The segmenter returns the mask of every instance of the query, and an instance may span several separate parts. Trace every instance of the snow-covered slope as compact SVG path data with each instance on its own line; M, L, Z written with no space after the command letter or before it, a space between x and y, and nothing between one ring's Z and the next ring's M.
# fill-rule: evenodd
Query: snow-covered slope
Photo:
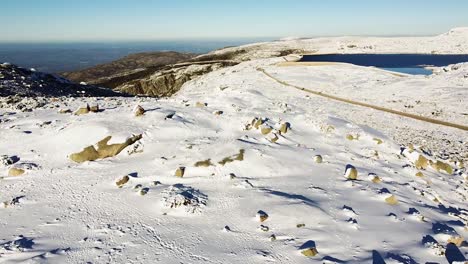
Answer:
M467 175L461 161L466 164L468 132L334 101L283 85L266 76L259 68L286 82L329 93L466 125L467 108L463 98L467 98L466 65L450 66L429 77L399 76L375 69L344 65L281 67L276 65L284 58L254 60L218 70L186 83L178 94L170 98L58 98L40 105L32 112L22 112L8 108L8 102L0 111L0 155L8 155L0 159L0 201L5 202L0 214L0 262L59 263L410 263L451 263L465 259L467 249ZM110 143L122 143L127 137L142 134L142 139L126 148L118 156L75 164L69 156L111 135ZM99 106L100 110L81 115L67 113L87 104ZM138 104L147 111L140 117L133 114ZM184 177L176 176L184 166ZM357 180L347 179L356 172Z
M456 54L468 54L468 27L463 27L450 30L449 32L435 36L413 37L369 37L355 36L333 37L324 37L307 39L297 38L285 38L278 41L261 43L257 43L223 49L212 52L211 54L223 54L244 51L235 58L243 60L255 58L265 58L287 53L305 54L352 53L413 53Z

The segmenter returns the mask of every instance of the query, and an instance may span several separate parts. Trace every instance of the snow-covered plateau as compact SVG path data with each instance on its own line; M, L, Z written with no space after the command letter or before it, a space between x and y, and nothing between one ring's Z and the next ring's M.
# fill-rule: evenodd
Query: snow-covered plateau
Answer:
M222 68L185 83L176 95L166 98L134 97L88 97L25 98L17 101L4 97L0 101L0 263L369 263L466 263L468 230L467 186L468 132L462 128L468 125L468 64L457 64L435 69L434 74L427 76L396 74L374 68L344 64L279 66L294 56L270 57L281 50L296 49L321 53L409 53L468 54L468 29L455 29L446 34L433 37L403 38L352 38L290 39L227 49L245 49L249 60L231 67ZM290 85L459 125L461 128L445 126L327 98L295 88Z

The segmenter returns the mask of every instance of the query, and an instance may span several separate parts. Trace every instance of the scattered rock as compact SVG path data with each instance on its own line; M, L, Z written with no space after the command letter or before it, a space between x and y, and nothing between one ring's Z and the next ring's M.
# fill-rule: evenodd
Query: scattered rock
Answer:
M117 179L115 183L116 183L117 187L122 188L124 184L125 185L129 180L131 178L127 175L126 175L122 177L118 179Z
M260 225L259 229L262 231L267 232L269 231L269 227L264 225Z
M183 177L185 173L185 169L187 168L184 167L180 167L176 169L175 174L176 177Z
M159 181L153 181L153 185L156 186L161 185L161 182Z
M127 154L130 155L141 153L143 153L144 150L144 146L142 142L140 141L135 142L137 143L132 144L130 148L127 150Z
M374 141L379 145L383 143L383 141L381 139L377 138L373 138Z
M19 196L15 197L9 201L7 201L3 202L3 204L4 208L5 208L19 204L21 199L25 197L26 196Z
M149 192L149 188L142 188L139 192L139 194L143 196L147 194Z
M301 224L297 224L296 227L299 228L305 227L305 224L303 223L299 223Z
M142 134L138 135L135 135L129 138L125 142L118 144L113 144L109 145L107 144L111 137L111 135L103 139L96 144L97 148L94 146L89 146L84 149L80 152L71 154L70 159L75 162L80 163L87 161L92 161L116 156L124 149L128 146L133 144L142 138Z
M13 176L11 177L23 175L25 172L26 171L20 168L12 167L14 168L10 168L8 172L8 176Z
M369 173L369 176L373 179L371 180L373 183L377 183L376 184L381 182L382 180L380 177L373 173Z
M181 207L185 208L185 211L191 213L196 213L201 212L202 208L206 206L207 200L207 196L199 191L194 189L191 187L180 184L176 184L169 187L162 192L162 200L165 206L171 208L177 208Z
M357 169L353 166L349 164L346 166L345 173L345 177L350 180L357 180L358 174Z
M282 134L283 134L287 133L290 128L290 123L286 122L282 123L281 124L279 130Z
M314 162L317 163L322 163L323 161L323 159L321 155L315 155L314 158Z
M263 135L266 135L270 133L273 129L272 127L264 124L260 126L260 130Z
M419 171L420 172L418 172L414 175L418 177L422 177L425 175L423 173Z
M136 117L143 116L146 111L144 108L139 105L137 105L133 111L133 112Z
M317 255L318 253L316 246L314 241L309 240L309 241L306 242L298 249L301 250L301 254L307 257L312 257Z
M385 200L385 202L391 205L395 205L398 204L398 200L395 195L392 195L388 197Z
M273 233L271 236L270 234L270 241L272 242L276 241L276 237Z
M195 167L206 167L213 166L212 162L211 164L211 159L206 159L208 160L199 161L194 164Z
M198 107L205 107L209 105L206 103L198 102L197 101L195 106Z
M428 235L425 235L422 240L422 244L427 248L431 250L433 254L439 256L443 256L445 255L445 251L444 247L437 242L432 236Z
M17 162L20 160L19 157L15 156L1 155L0 158L0 165L4 167L15 164Z
M58 113L63 114L73 113L72 112L71 110L67 108L68 109L60 109L58 112Z
M267 213L261 210L260 210L256 213L256 217L258 221L262 222L266 221L269 217Z
M453 174L453 168L447 163L445 163L441 161L437 161L435 162L429 161L430 164L432 168L434 168L438 173L441 170L446 172L446 173L450 175Z
M269 137L270 142L275 143L279 140L278 134L276 133L271 133Z
M97 113L100 111L99 106L96 104L91 106L90 105L89 110L90 112Z
M82 107L77 109L74 113L75 115L79 115L88 114L90 112L90 108L88 104L87 103L86 107Z
M222 165L223 166L229 163L236 161L243 161L244 159L244 155L245 151L244 149L240 149L238 154L235 154L237 155L227 157L220 161L218 163Z
M454 236L451 236L447 241L447 243L452 243L459 247L462 246L462 245L465 240L462 236L458 235Z
M135 190L139 190L143 187L142 184L137 184L132 188Z
M218 115L218 116L223 114L223 111L217 110L219 111L214 111L213 113L214 115Z
M428 166L429 162L427 158L422 155L419 155L418 159L414 162L414 164L417 169L421 169L425 170Z
M358 140L359 139L359 135L357 135L347 134L346 137L346 139L351 140Z
M231 230L230 227L226 225L225 227L224 225L223 231L228 232L232 231Z

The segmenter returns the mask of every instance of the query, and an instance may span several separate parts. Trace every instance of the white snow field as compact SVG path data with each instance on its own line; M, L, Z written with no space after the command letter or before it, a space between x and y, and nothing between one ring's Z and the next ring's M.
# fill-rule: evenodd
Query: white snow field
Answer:
M462 163L468 163L468 134L466 130L442 126L331 100L282 85L256 69L261 68L277 78L292 84L355 100L464 125L468 125L468 65L462 63L428 76L395 75L381 70L350 65L301 66L287 67L277 66L284 58L254 60L216 71L185 84L179 93L170 98L59 98L31 112L20 112L7 108L0 109L0 156L0 175L0 208L0 263L369 263L463 263L467 253L467 173ZM401 38L374 38L374 42L390 44L385 51L399 52L399 46L391 43L416 43L404 46L413 51L460 52L468 51L466 37L458 29L457 34L427 38L423 41ZM127 138L141 133L143 138L113 157L78 163L69 160L70 155L111 135L111 143L121 143ZM60 108L75 110L87 104L98 104L103 111L81 115L59 112ZM135 117L134 109L138 104L147 111L141 116ZM174 176L179 167L186 167L182 178ZM447 50L448 45L459 50Z

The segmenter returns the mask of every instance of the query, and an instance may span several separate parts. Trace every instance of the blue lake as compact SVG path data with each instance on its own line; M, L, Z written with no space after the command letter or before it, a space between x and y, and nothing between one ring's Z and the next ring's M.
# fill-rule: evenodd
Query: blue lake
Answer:
M387 70L409 74L424 75L428 75L433 74L431 70L424 68L430 66L440 67L463 62L468 62L468 55L463 54L461 55L424 54L326 54L324 55L304 55L300 61L309 62L338 62L349 63L361 66L372 66Z

